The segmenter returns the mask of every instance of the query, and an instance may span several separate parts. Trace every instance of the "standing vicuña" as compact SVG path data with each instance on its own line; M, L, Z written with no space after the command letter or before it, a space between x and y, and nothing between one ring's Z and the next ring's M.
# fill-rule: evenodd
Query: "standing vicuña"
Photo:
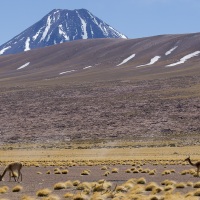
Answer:
M22 175L21 170L22 166L23 166L21 162L14 162L9 164L8 164L4 170L3 174L1 175L0 176L0 181L2 181L2 179L7 171L9 172L9 181L11 180L11 176L13 176L15 181L17 181L18 181L20 176L21 176L21 182L22 180ZM16 176L14 172L17 172L17 180L16 180L15 176L16 178Z
M197 175L199 178L200 165L200 161L196 162L197 163L192 163L190 159L190 155L189 157L184 160L187 161L188 161L190 165L195 166L197 169Z

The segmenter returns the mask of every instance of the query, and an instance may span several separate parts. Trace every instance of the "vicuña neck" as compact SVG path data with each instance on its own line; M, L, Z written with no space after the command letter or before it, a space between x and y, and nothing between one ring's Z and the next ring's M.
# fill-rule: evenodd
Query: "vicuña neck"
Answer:
M195 166L195 164L190 161L192 160L188 159L188 163L189 161L190 165Z

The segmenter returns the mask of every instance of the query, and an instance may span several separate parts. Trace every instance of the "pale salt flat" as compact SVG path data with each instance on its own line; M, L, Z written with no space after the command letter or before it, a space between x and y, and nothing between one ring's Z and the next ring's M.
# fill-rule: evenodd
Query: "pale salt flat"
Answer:
M176 46L174 47L165 53L165 55L168 55L172 53L178 46Z
M132 55L125 59L119 64L116 66L118 66L122 65L126 63L130 60L135 57L136 54L132 54Z
M77 70L70 70L72 71L67 71L59 73L59 75L65 74L68 73L75 72Z
M156 56L152 58L148 64L141 65L137 66L137 68L145 66L148 66L153 64L157 62L161 57L162 56Z
M84 69L88 69L93 67L91 66L87 66L87 67L82 68Z
M178 62L167 65L166 67L170 67L185 63L187 60L191 58L199 55L200 53L200 51L196 51L192 53L187 55L180 59L180 61L178 61Z
M18 70L22 69L26 67L31 63L29 62L26 63L18 68L16 69Z

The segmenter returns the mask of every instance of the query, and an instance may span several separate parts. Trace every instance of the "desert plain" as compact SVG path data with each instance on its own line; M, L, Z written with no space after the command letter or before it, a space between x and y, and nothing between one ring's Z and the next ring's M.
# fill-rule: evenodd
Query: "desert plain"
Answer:
M61 199L78 200L160 200L199 199L200 193L200 180L197 174L196 162L200 161L199 134L200 92L199 57L196 56L184 64L173 67L166 67L167 64L177 62L182 57L198 50L199 35L162 36L135 40L92 40L58 45L14 55L2 56L0 60L0 120L0 166L1 174L6 166L12 162L18 161L22 162L22 181L15 182L13 176L9 182L8 171L0 183L0 200L57 200ZM162 59L151 66L136 67L147 62L161 54ZM117 66L120 62L136 52L136 60L132 60L123 65ZM181 44L174 53L167 57L165 53L174 47L175 43ZM16 70L28 62L32 64L23 70ZM184 161L189 155L193 164ZM59 74L63 72L75 70L71 73Z
M130 142L127 141L122 143L118 142L118 144L110 143L108 148L102 147L100 142L95 148L86 143L82 146L78 143L74 144L74 148L67 149L51 148L45 149L35 148L35 146L29 145L20 146L6 149L6 145L0 152L1 160L1 172L3 172L4 167L13 161L19 160L23 163L22 174L22 181L15 182L13 176L9 182L8 172L4 177L2 182L0 182L0 199L24 199L22 200L31 199L53 199L51 200L63 199L120 199L199 199L199 191L200 183L195 166L191 166L184 160L190 153L192 162L196 162L199 157L199 146L169 147L136 147L130 148Z

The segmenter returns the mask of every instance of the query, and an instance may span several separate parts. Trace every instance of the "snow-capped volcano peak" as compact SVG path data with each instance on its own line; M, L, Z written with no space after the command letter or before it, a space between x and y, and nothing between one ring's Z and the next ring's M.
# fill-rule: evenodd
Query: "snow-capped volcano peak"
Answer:
M68 10L64 9L54 9L39 21L15 37L6 43L0 46L0 55L7 54L12 54L30 50L32 49L39 48L52 45L75 40L81 39L104 38L127 38L126 36L119 32L85 9Z

